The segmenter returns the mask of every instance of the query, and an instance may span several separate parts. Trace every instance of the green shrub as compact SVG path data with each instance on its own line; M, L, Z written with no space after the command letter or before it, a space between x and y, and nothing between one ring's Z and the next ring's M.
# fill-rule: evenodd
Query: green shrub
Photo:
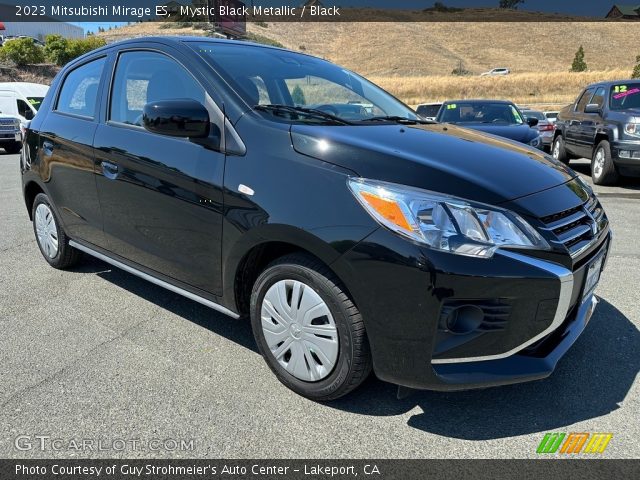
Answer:
M640 78L640 56L639 54L636 58L636 61L637 63L633 70L631 78Z
M44 52L42 47L35 44L31 38L20 38L5 42L3 46L0 49L0 60L9 61L21 66L23 65L32 64L43 63L45 60Z
M105 45L105 40L99 37L92 36L82 39L67 39L59 35L47 35L44 49L44 53L48 61L60 66L64 65L75 58Z
M571 68L570 72L583 72L587 70L587 65L584 59L584 50L581 44L578 50L575 55Z
M295 105L305 105L306 101L305 96L303 91L300 87L299 85L296 85L292 91L291 94L292 99Z

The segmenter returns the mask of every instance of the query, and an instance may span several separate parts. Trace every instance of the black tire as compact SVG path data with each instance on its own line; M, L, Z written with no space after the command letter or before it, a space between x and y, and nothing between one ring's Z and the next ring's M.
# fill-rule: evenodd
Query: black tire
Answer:
M598 185L613 185L617 183L620 177L617 171L614 163L612 159L610 145L608 141L604 140L598 144L593 153L591 164L591 172L593 182Z
M551 147L551 153L554 158L559 161L567 165L569 164L570 158L566 150L562 134L556 136Z
M9 144L3 145L3 147L8 154L15 154L19 153L23 145L19 142L14 142Z
M271 369L282 383L296 393L316 401L327 401L336 399L345 395L359 386L370 374L372 367L371 355L363 321L359 311L345 291L337 277L323 264L313 257L303 254L290 254L271 263L260 275L253 286L250 308L252 329L260 352ZM264 297L270 287L282 280L299 281L319 295L328 308L335 323L339 343L337 359L330 373L325 377L316 381L304 381L289 373L278 361L271 351L265 339L261 323L261 313Z
M69 240L62 228L61 224L52 207L47 195L43 193L40 193L35 197L32 209L32 222L37 244L45 260L53 267L59 269L66 269L76 264L82 256L81 252L77 250L69 245ZM46 251L38 236L38 231L36 215L39 205L45 205L53 217L53 225L57 239L57 253L51 257Z

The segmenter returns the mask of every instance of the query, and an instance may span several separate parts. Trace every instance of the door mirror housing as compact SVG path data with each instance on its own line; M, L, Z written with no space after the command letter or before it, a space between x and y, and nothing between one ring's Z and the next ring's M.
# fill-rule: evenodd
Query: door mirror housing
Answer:
M145 129L151 132L163 135L185 138L205 138L209 136L210 126L210 121L207 109L198 101L191 99L173 99L171 100L164 100L147 103L143 109L143 114L142 123Z
M587 104L585 108L585 113L600 113L601 109L599 105L597 104Z
M526 122L530 127L534 127L538 125L538 118L528 117L526 118Z
M31 120L33 119L35 115L33 111L29 109L24 112L24 116L26 120Z

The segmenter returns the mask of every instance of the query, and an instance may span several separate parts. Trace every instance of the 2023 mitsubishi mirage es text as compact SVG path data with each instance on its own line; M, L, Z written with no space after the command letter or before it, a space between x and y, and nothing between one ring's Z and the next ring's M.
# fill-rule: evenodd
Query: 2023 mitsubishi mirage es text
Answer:
M146 38L109 45L73 61L60 72L27 131L21 161L24 197L42 255L55 268L71 267L84 252L235 318L249 316L259 350L282 384L314 400L333 400L356 388L373 370L378 378L410 389L455 390L506 384L545 378L584 329L596 304L594 292L609 249L611 235L606 214L591 190L568 167L530 146L456 126L423 121L411 109L360 76L316 57L242 42L196 38Z

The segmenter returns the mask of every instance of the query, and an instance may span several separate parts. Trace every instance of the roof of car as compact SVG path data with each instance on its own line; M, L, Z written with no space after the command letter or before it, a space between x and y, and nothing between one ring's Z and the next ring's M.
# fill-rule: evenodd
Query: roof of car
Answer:
M606 81L596 82L588 85L584 88L588 88L598 86L609 86L622 84L632 82L637 82L640 80L636 79L622 79L620 80Z
M442 103L445 104L460 103L490 103L494 104L498 103L505 104L512 104L514 103L508 100L486 99L460 99L458 100L448 100Z

